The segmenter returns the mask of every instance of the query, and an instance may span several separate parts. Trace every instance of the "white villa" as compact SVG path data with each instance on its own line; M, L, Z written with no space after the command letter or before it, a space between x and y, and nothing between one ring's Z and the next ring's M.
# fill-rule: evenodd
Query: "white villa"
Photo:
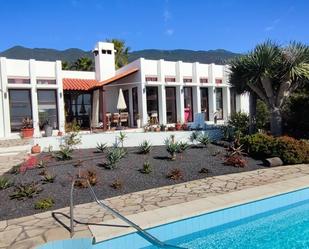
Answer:
M101 127L105 130L115 125L114 120L118 113L117 104L120 88L122 90L127 108L121 112L127 115L119 117L129 127L140 127L149 123L173 125L177 122L193 124L196 116L202 116L206 124L223 123L228 119L231 113L238 111L249 112L249 98L247 94L239 95L228 85L228 67L214 64L189 63L180 61L149 60L142 58L138 59L115 71L115 62L114 47L113 43L98 42L93 51L95 59L95 72L72 71L62 70L61 61L49 62L45 61L8 59L1 56L0 61L0 138L8 138L20 133L23 118L28 117L33 118L34 136L39 137L43 135L42 125L47 119L52 126L54 135L65 131L65 123L75 120L82 128Z

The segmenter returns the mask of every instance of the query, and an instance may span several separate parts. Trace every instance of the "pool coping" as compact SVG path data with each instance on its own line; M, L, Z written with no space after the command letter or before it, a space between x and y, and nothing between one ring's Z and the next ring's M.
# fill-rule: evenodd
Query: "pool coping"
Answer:
M239 205L264 199L309 187L309 175L300 177L259 186L232 192L199 199L156 209L126 216L130 220L139 225L141 228L146 229L154 227L200 215L217 211ZM103 226L89 225L89 229L96 243L102 242L114 238L132 233L136 231L134 228L127 228L112 226ZM128 225L120 219L116 218L100 224L119 225Z

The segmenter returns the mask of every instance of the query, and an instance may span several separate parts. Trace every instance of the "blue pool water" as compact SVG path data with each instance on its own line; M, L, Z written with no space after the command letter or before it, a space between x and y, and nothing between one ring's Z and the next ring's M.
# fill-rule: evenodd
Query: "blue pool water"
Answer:
M163 225L146 230L161 240L169 243L175 245L190 249L279 249L305 249L309 248L309 188L250 203L229 208ZM91 239L80 239L52 242L39 247L41 249L120 249L126 248L131 249L157 249L136 233L133 233L92 245Z

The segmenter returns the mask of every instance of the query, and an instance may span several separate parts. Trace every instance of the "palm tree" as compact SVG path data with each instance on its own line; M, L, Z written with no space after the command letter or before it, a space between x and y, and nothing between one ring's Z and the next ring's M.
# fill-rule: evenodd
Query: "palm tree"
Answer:
M271 134L277 136L282 134L282 108L284 103L295 90L302 84L309 79L309 46L300 43L292 42L285 46L284 47L270 41L265 42L256 46L254 50L243 56L233 59L230 64L230 83L240 92L249 91L256 94L260 99L266 103L270 111Z
M87 57L82 57L80 58L74 62L75 63L71 66L71 70L72 69L80 71L92 71L93 69L93 63L92 59L91 59Z
M70 70L71 67L69 62L67 61L62 61L62 70Z
M114 47L116 51L115 56L115 65L116 69L120 68L125 65L128 64L128 53L130 49L131 48L127 47L126 48L125 41L117 39L107 39L106 41L114 44Z

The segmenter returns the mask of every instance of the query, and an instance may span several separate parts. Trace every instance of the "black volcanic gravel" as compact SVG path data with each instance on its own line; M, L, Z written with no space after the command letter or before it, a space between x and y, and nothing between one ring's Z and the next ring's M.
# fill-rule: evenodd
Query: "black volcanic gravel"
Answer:
M97 195L100 199L103 199L128 193L199 179L207 177L247 171L263 168L261 162L248 157L246 159L248 163L245 168L239 168L223 165L225 149L215 145L211 144L206 148L191 148L182 154L177 154L177 161L170 161L164 146L157 146L153 147L149 155L142 155L137 153L138 148L127 148L128 152L127 156L118 163L116 169L110 170L97 165L106 161L104 154L95 152L95 149L74 150L73 160L63 162L52 159L48 166L48 171L56 175L55 182L43 185L41 183L41 176L38 174L43 170L38 168L26 171L24 174L13 175L8 173L4 175L10 178L16 185L19 183L28 183L34 181L38 182L43 191L37 196L32 199L20 200L10 200L9 196L14 190L13 186L4 190L0 190L0 220L9 219L29 215L40 212L34 209L34 203L39 199L50 197L54 199L55 203L53 209L69 206L69 195L72 176L77 174L78 168L72 166L79 160L84 160L83 165L80 169L95 169L97 173L98 183L94 188ZM75 192L75 203L79 204L93 201L89 194L87 189L81 189L77 188ZM171 170L179 167L183 174L183 179L178 181L171 180L166 177L167 173ZM153 171L149 174L143 174L138 171L146 160L150 162ZM124 183L122 189L116 190L109 186L116 180L119 180ZM210 173L206 175L199 172L201 168L207 168ZM44 153L39 156L43 157Z

